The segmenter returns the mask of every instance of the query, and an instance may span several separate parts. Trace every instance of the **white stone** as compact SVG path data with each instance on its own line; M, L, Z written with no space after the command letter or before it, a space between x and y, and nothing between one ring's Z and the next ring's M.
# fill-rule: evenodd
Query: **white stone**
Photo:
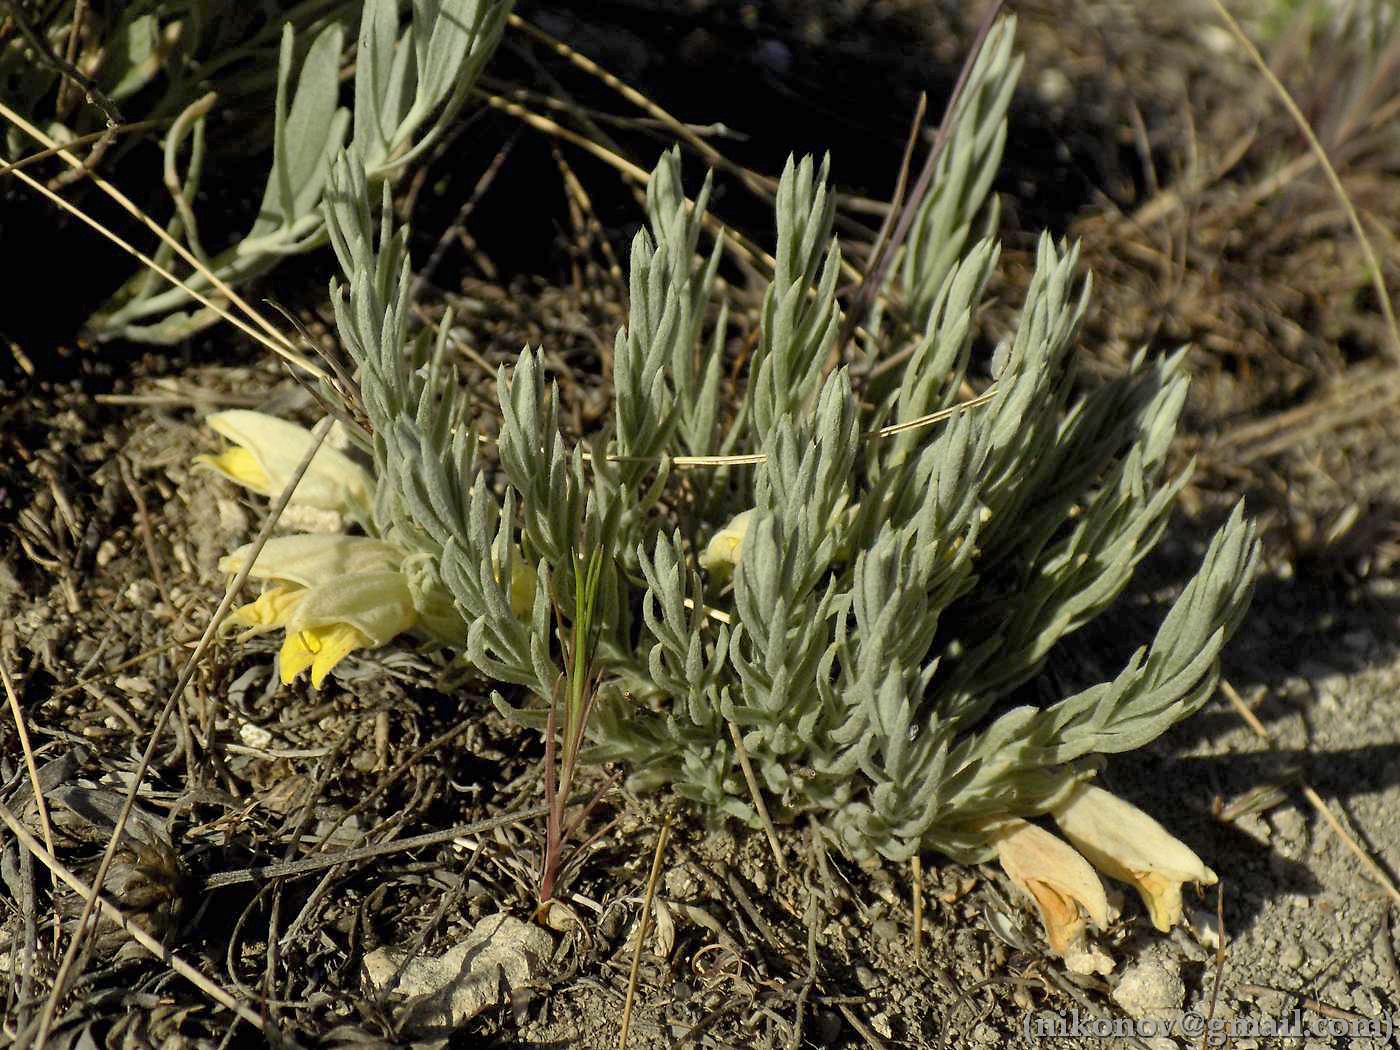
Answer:
M1134 1018L1160 1018L1181 1008L1185 997L1185 988L1179 967L1175 960L1149 957L1135 963L1124 971L1110 997L1127 1013Z
M274 738L270 732L261 726L251 723L243 723L239 728L239 737L246 746L265 750L271 747Z
M407 999L400 1014L405 1029L419 1036L447 1037L483 1010L500 1004L507 993L537 978L553 951L553 942L546 930L501 913L481 919L463 941L438 958L418 956L406 962L404 951L382 947L364 958L366 977L377 994L388 992ZM396 984L389 986L401 964L404 970Z

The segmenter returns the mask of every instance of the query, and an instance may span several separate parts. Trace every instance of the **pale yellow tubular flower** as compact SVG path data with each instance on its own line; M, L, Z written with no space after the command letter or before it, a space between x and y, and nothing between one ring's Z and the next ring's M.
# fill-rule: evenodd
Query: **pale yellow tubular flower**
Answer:
M379 572L398 569L403 562L403 552L394 545L367 537L332 534L280 536L267 540L248 574L254 580L274 580L309 587L354 573ZM230 575L240 572L252 553L254 544L249 543L220 559L219 570Z
M742 547L754 510L750 509L740 513L713 536L699 558L700 566L710 572L730 572L737 565L742 554Z
M1170 834L1152 816L1107 791L1087 783L1079 786L1053 814L1064 835L1097 869L1110 877L1133 885L1142 898L1158 931L1169 932L1182 917L1182 887L1183 883L1214 884L1218 878L1191 849Z
M225 622L227 627L245 627L244 636L251 636L279 628L285 625L292 611L306 592L304 587L294 584L273 586L267 590L255 601L239 607L231 612Z
M312 683L319 688L329 671L353 649L379 647L416 624L417 615L406 577L398 571L359 573L308 588L293 609L286 625L287 635L281 650L280 673L283 684L289 683L310 666Z
M376 539L338 535L299 535L273 538L265 543L249 573L251 578L273 582L260 598L233 611L230 622L250 628L252 633L286 627L280 665L282 682L288 683L310 667L313 684L319 686L331 668L354 649L382 646L396 635L414 627L418 619L407 577L400 570L404 558L401 549ZM219 568L230 575L241 571L252 553L252 543L221 559Z
M1040 827L1019 819L1012 819L1001 825L990 834L1002 867L1014 884L1034 901L1039 912L1050 947L1062 957L1077 948L1083 936L1086 917L1097 927L1107 927L1110 918L1109 907L1103 885L1089 863L1067 843Z
M307 588L356 573L396 570L403 557L398 548L377 540L339 535L298 535L272 538L265 543L249 575L253 580L265 580L273 582L257 600L234 609L225 622L225 628L245 628L244 635L249 636L284 627ZM231 576L241 571L255 545L247 544L221 559L218 569Z
M291 683L310 666L312 684L319 688L330 670L342 659L355 649L371 647L370 640L350 624L336 623L323 628L287 633L279 653L280 680L284 685Z
M310 430L273 416L249 410L232 410L209 415L204 422L232 444L221 454L196 456L195 463L210 469L255 492L268 497L278 496L296 471L314 439ZM369 474L346 455L322 443L293 494L290 504L308 506L363 518L372 502L373 483Z

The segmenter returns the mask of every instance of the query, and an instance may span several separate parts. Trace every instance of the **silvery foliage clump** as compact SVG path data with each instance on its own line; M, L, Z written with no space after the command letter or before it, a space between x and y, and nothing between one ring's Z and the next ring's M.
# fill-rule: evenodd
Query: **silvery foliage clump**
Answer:
M989 855L983 828L995 818L1044 812L1084 777L1095 756L1139 748L1200 706L1215 687L1218 653L1246 609L1258 544L1238 508L1210 544L1200 568L1156 632L1115 677L1041 707L1024 698L1055 646L1111 605L1160 536L1189 470L1170 475L1167 456L1187 392L1182 356L1134 361L1127 375L1079 395L1073 383L1074 336L1089 290L1075 280L1077 249L1042 237L1024 307L988 403L881 439L869 432L955 406L969 365L974 313L999 258L995 241L970 236L1005 138L1005 111L1016 69L1006 21L984 51L913 243L886 292L921 320L907 339L891 323L870 334L855 365L830 368L842 317L836 296L840 266L826 162L789 161L778 188L776 262L754 350L731 387L731 330L715 277L722 244L699 251L710 182L687 204L678 152L661 157L647 191L648 226L631 243L628 317L613 343L612 412L606 430L571 445L560 434L560 388L547 380L544 352L528 348L496 377L502 422L494 443L483 440L446 357L446 337L409 336L406 232L373 221L362 167L344 155L332 172L327 225L349 288L332 287L342 339L356 365L379 486L376 527L423 555L415 587L423 602L459 612L462 660L490 679L520 687L501 708L536 726L563 673L556 630L568 617L589 551L605 551L596 647L601 690L589 731L592 760L625 763L639 787L667 784L711 813L757 822L728 725L736 726L775 819L810 819L853 858L905 858L924 847L973 861ZM700 570L698 553L739 512L754 509L732 577ZM507 590L519 557L537 570L533 615L516 617ZM749 461L690 469L682 457L748 455ZM873 362L908 355L883 384L868 377Z
M366 0L360 11L355 63L353 111L340 106L340 74L345 48L346 26L334 20L320 28L297 68L297 36L290 21L284 25L278 57L271 168L256 219L248 232L219 254L205 257L189 206L197 192L204 163L203 130L205 115L176 121L166 139L167 169L171 171L187 137L192 143L191 160L183 179L181 202L170 230L225 282L235 286L273 269L283 258L317 248L327 241L322 206L330 170L342 148L372 184L385 183L433 146L451 125L500 39L515 0L412 0L406 26L401 27L397 0ZM161 290L151 273L138 275L88 323L95 335L174 343L219 319L211 309L185 310L192 298L180 287ZM205 294L212 286L202 274L191 273L184 281ZM169 268L174 253L163 247L156 260Z

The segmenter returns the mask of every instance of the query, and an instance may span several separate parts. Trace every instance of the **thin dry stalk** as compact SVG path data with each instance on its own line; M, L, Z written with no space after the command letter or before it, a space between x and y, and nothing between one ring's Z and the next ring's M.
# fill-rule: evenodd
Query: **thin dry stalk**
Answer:
M494 183L517 141L521 132L518 128L497 152L465 199L451 222L442 230L434 247L423 266L413 277L409 295L410 300L416 300L419 293L432 279L454 237L464 232L468 220L481 200ZM486 364L487 374L491 374L490 366Z
M514 824L524 823L546 815L547 809L541 806L403 839L380 843L360 848L340 850L295 861L281 862L215 874L204 881L205 891L275 878L298 876L345 864L349 864L441 844Z
M83 0L77 0L72 34L69 39L68 59L57 55L40 32L36 32L26 19L20 5L14 1L6 4L10 21L41 61L49 65L65 79L59 90L59 107L64 106L64 91L70 88L69 81L77 85L88 100L102 110L109 127L123 124L122 115L113 102L90 77L77 67L73 59L73 47L85 4Z
M563 178L571 211L577 211L576 225L581 233L585 233L597 242L608 265L608 275L618 294L618 302L625 302L628 294L624 272L612 243L598 217L590 196L558 148L554 147L553 156Z
M930 185L939 159L945 149L954 125L953 118L975 63L1002 7L1004 0L993 0L985 11L956 81L934 140L919 176L888 239L881 243L880 250L871 263L852 302L837 342L838 353L863 321L884 282L890 266L907 236Z
M764 800L739 729L732 721L726 721L727 725L754 805L779 869L785 873L788 870L775 829Z
M758 174L729 160L689 126L647 97L569 46L518 15L512 13L509 17L509 24L544 45L583 71L595 77L624 98L654 118L677 137L689 145L714 166L735 176L754 194L771 202L776 194L776 181Z
M182 281L71 205L60 196L19 171L13 172L20 179L139 259L142 263L183 290L292 364L316 378L325 378L323 371L296 351L286 336L184 246L106 179L89 170L69 151L0 101L0 115L48 148L56 151L59 158L92 179L97 186L121 207L149 229L187 263L208 280L218 293L239 307L265 334L257 333L217 304L186 286Z
M771 205L776 199L778 180L732 161L708 142L696 127L681 121L654 101L630 86L586 56L519 16L511 14L510 24L557 54L582 71L598 80L648 115L652 121L695 150L709 165L734 177L752 194ZM591 130L605 138L595 122L602 121L627 126L627 119L610 114L603 114L564 100L516 88L512 93L519 98L574 115ZM849 195L841 195L849 209L888 216L892 209L888 203ZM837 227L868 235L868 229L839 212L836 217ZM859 279L859 273L843 260L842 268L852 280Z
M87 0L75 0L73 17L69 30L64 58L69 67L76 68L77 52L87 8ZM70 78L66 78L60 85L55 108L61 114L66 113L77 101L79 97L78 91L79 85Z
M620 1050L626 1050L626 1046L639 976L641 957L650 924L651 913L670 830L670 820L669 815L664 821L660 831L649 876L630 969L618 1044Z
M42 149L11 162L0 161L0 176L31 166L47 158L57 156L64 151L119 134L132 134L153 130L166 122L158 119L124 124L98 132L90 133L78 136L64 143Z
M45 844L51 853L56 854L48 809L27 728L8 666L0 660L0 677L8 700L25 761L26 768L34 794L38 816Z
M124 670L140 664L153 657L162 655L176 648L197 644L198 638L173 639L156 647L150 648L90 676L79 680L71 685L54 692L51 699L57 700L115 676Z
M996 389L994 385L983 393L965 402L897 424L891 424L863 434L864 439L875 440L893 436L908 431L922 428L947 420L960 412L988 404L996 395ZM717 468L732 466L755 465L765 462L767 454L759 453L731 455L697 456L675 456L666 460L669 466L676 469ZM661 463L659 459L610 455L606 458L611 462L636 462ZM587 461L593 458L591 453L585 452L582 457Z
M1223 900L1223 884L1219 884L1216 891L1217 940L1215 956L1214 976L1208 1010L1208 1023L1202 1037L1201 1050L1206 1050L1214 1027L1209 1022L1214 1020L1222 984L1226 957L1227 937L1224 923Z
M921 857L916 853L910 860L912 909L913 913L913 929L912 933L913 951L916 958L921 955L924 919L924 890Z
M45 844L50 853L56 855L57 851L54 842L50 817L27 728L8 666L0 659L0 679L3 683L24 757L26 769L34 796L39 821ZM57 951L61 932L60 923L55 922L54 946ZM55 890L57 887L57 877L53 876Z
M1271 457L1308 439L1333 432L1351 424L1375 418L1400 399L1400 374L1390 373L1380 375L1351 373L1331 390L1297 407L1257 421L1243 424L1222 436L1215 444L1221 448L1235 448L1229 460L1238 467Z
M650 182L650 173L604 146L516 103L497 95L474 89L473 93L489 105L518 119L531 127L579 147L615 169L639 186L645 187ZM751 266L770 274L776 269L776 260L744 235L728 227L708 213L704 216L704 224L713 236L723 232L727 244L733 245Z

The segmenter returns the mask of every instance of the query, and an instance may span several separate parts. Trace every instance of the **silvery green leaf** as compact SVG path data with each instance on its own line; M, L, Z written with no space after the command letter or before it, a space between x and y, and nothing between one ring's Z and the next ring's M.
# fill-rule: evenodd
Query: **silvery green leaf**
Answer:
M134 17L119 26L104 53L101 74L107 96L115 102L134 94L147 84L160 70L161 64L156 54L159 43L160 26L156 14L150 13Z
M422 0L412 5L411 25L400 33L398 5L388 0L369 0L362 12L356 70L354 136L349 153L360 176L377 184L386 182L427 149L456 117L501 36L513 0ZM304 253L325 244L327 233L323 204L330 210L378 207L374 194L363 194L348 176L339 181L351 197L324 201L327 183L352 115L338 106L345 29L323 13L313 23L321 26L294 77L294 33L290 22L285 26L278 58L271 169L257 220L247 234L208 261L222 282L235 287L271 270L286 256ZM183 288L160 289L142 283L135 289L125 288L89 320L89 328L100 338L154 339L189 333L216 321L219 314L210 310L180 314L163 322L155 320L186 306L192 296ZM184 281L192 289L205 292L210 283L197 273ZM348 278L355 274L342 245L336 250ZM379 259L375 280L383 284L385 259Z
M1015 19L1008 16L992 29L968 78L959 108L951 117L955 127L937 166L930 188L921 202L910 232L901 274L904 297L916 328L926 328L935 302L950 270L962 255L974 220L983 207L999 165L1007 135L1006 113L1023 63L1013 52ZM995 232L995 203L988 224L989 232Z
M780 181L776 204L778 236L775 275L764 300L760 341L750 365L748 399L757 436L763 441L782 416L799 411L814 394L840 328L840 311L834 296L840 271L840 245L831 236L835 202L826 185L829 157L817 170L810 156L795 164L790 158Z
M284 27L276 98L272 169L257 220L248 237L255 238L278 229L289 227L303 216L313 216L332 163L342 141L348 115L337 108L340 56L343 46L343 29L334 23L318 34L302 63L292 95L291 74L294 34L290 26Z
M415 72L409 35L400 36L398 6L395 0L367 0L362 11L357 51L354 119L352 145L359 167L365 171L377 169L387 158L397 142L402 123L413 94Z
M413 0L411 35L416 76L413 101L399 127L386 163L372 172L379 177L391 174L424 153L456 116L484 66L494 52L515 0ZM432 124L425 133L418 133L431 116ZM415 135L418 141L405 148Z

